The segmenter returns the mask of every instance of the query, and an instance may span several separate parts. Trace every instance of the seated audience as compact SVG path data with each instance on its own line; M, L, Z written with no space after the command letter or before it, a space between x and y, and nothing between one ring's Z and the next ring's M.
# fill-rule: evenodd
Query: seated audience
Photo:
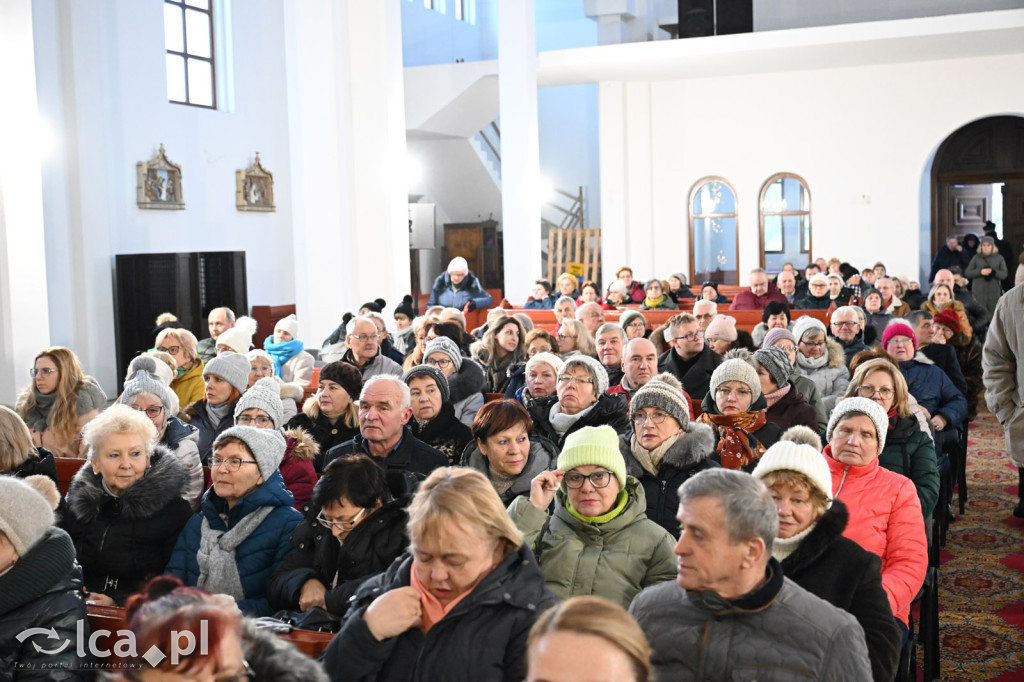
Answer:
M545 329L541 328L536 328L526 335L526 357L530 358L540 352L559 354L559 345L557 339L552 333Z
M561 372L564 362L555 354L542 352L533 356L524 364L523 383L514 393L512 397L524 406L528 405L532 400L556 395L557 378Z
M357 592L340 633L329 643L322 660L335 679L372 679L384 682L415 679L518 680L525 676L524 651L529 630L541 611L558 601L545 586L545 578L490 483L480 472L459 468L441 468L424 481L409 507L410 551L380 575L366 582Z
M764 348L777 348L785 352L790 361L791 371L788 380L814 410L816 415L819 433L824 433L828 421L827 414L822 402L819 390L816 384L802 373L796 365L798 354L796 338L789 329L777 328L767 333L763 344Z
M962 371L956 347L946 344L945 336L939 332L939 327L935 325L933 316L925 310L917 310L910 313L904 322L914 330L917 341L917 351L931 361L950 378L956 388L966 397L968 393L968 383ZM955 313L949 309L942 313L948 315L947 319L959 321ZM976 417L976 407L969 404L968 409L969 422L972 418L972 408ZM979 365L978 375L974 380L981 384L981 370Z
M619 324L626 333L627 339L644 338L647 332L647 324L646 319L641 312L634 310L629 310L621 312Z
M977 343L967 337L962 331L960 319L951 310L945 309L932 319L936 342L941 335L943 342L954 349L958 367L964 380L963 392L967 401L967 421L973 421L977 415L978 400L984 391L982 359L981 351ZM956 375L947 370L947 374L956 385ZM925 349L925 355L932 356Z
M257 330L257 321L247 316L241 316L235 321L234 325L220 334L216 340L216 355L226 352L234 352L245 355L253 348L252 338Z
M415 337L415 344L405 359L402 366L404 372L414 366L422 363L429 330L438 320L436 316L429 320L427 316L421 316L414 319L412 325ZM339 356L336 358L326 358L322 352L320 358L326 362L332 362L342 358Z
M767 402L762 393L760 380L754 368L745 359L733 358L724 361L715 371L711 378L709 391L702 400L702 413L698 420L712 427L715 437L715 452L713 459L727 469L750 471L766 449L779 440L782 431L778 426L767 420L765 413Z
M765 335L770 331L777 328L786 329L791 328L790 310L788 303L777 301L770 301L762 311L762 322L757 324L754 328L751 334L755 346L761 347L763 343Z
M487 386L487 381L484 372L478 364L470 358L462 356L457 345L449 338L441 336L429 341L425 350L423 365L433 366L440 370L445 377L448 385L449 399L455 415L460 422L468 427L485 400L484 392Z
M532 296L528 297L523 307L525 309L539 310L552 309L555 301L552 297L552 286L550 282L544 279L535 280Z
M825 325L819 320L810 316L803 316L796 321L793 328L793 335L796 339L797 353L795 367L817 387L826 414L830 413L835 404L843 395L849 383L849 373L843 348L839 341L827 335ZM840 329L841 334L846 332L845 327Z
M678 310L678 305L676 301L666 293L664 283L658 279L652 279L647 282L645 289L645 297L640 306L640 310Z
M374 376L386 375L398 376L403 372L401 366L382 352L377 324L373 320L366 317L355 317L347 322L346 327L345 345L347 349L341 359L357 368L360 372L364 382Z
M780 293L768 279L765 271L762 267L751 270L748 279L749 288L737 294L730 306L730 310L762 310L770 301L777 301L788 305L785 296Z
M556 320L560 325L567 320L575 320L576 306L574 299L567 296L562 296L555 302L554 312Z
M317 392L303 404L303 411L286 423L287 430L300 429L311 436L318 446L318 453L313 459L314 467L318 473L323 470L323 457L330 449L355 437L359 431L357 402L362 388L361 375L355 367L343 361L335 361L320 368Z
M718 306L714 301L698 299L693 302L693 315L698 322L700 329L705 330L713 319L718 313Z
M95 378L84 375L76 355L67 348L56 346L45 349L36 355L30 372L32 381L17 398L16 411L30 429L33 445L47 449L57 457L83 458L85 450L81 435L83 429L105 406L107 397Z
M605 323L604 312L602 308L596 303L590 302L584 302L578 306L575 317L578 321L582 322L591 335L596 335L598 328Z
M631 396L657 374L657 352L654 346L649 340L641 338L631 340L624 348L622 356L622 365L623 375L619 383L609 387L607 392L611 394L622 394L626 396L628 406ZM686 399L689 405L689 398L687 394Z
M596 346L593 336L583 323L575 319L564 319L556 335L558 343L560 356L565 359L577 354L586 355L590 357L596 357Z
M75 475L68 490L66 510L61 524L73 540L78 562L82 567L87 601L103 606L119 606L148 578L162 573L180 532L192 515L191 505L183 497L189 485L188 467L167 449L157 444L157 431L147 416L124 405L114 405L89 424L83 436L88 446L89 461Z
M563 272L557 277L555 284L560 298L556 302L556 308L561 298L567 297L572 299L575 309L575 302L579 295L579 289L580 281L576 276L572 275L567 272Z
M623 375L622 362L623 349L628 340L625 332L621 326L615 323L606 323L599 327L595 336L596 356L607 372L610 385L615 385L619 383Z
M863 308L866 314L866 329L871 328L875 334L875 338L880 338L885 328L893 318L891 314L887 313L882 305L882 296L880 292L875 289L867 289L863 295Z
M928 294L927 300L921 305L921 310L925 310L935 316L947 308L954 312L960 320L961 330L969 340L973 337L973 331L964 304L954 298L953 288L950 284L940 283L932 286Z
M197 428L199 433L198 449L200 457L205 464L210 454L212 445L217 436L234 425L234 410L238 400L247 387L250 367L246 356L230 353L213 358L204 368L203 377L206 383L205 397L187 406L180 415L181 419Z
M387 329L386 321L383 315L378 312L371 310L364 312L361 308L361 314L373 321L377 329L381 354L400 365L404 360L404 355L395 349L390 335ZM376 299L383 306L386 302L382 299Z
M693 315L682 313L671 317L667 323L667 333L671 347L660 356L658 362L658 372L670 372L677 378L691 397L701 400L708 394L709 381L713 372L722 363L722 357L705 345L704 334Z
M285 487L279 469L286 447L284 437L276 430L236 426L218 435L210 462L213 484L203 497L201 511L190 519L178 538L165 572L210 593L222 593L234 598L243 613L255 616L267 616L273 612L267 599L266 588L269 577L294 550L288 538L303 516L293 508L294 500Z
M253 349L246 355L250 363L250 370L248 382L248 388L252 387L259 379L273 376L278 389L278 394L282 404L282 418L285 423L289 421L297 415L299 407L301 407L306 386L293 382L286 383L279 377L274 377L273 373L273 360L267 352L261 349Z
M450 390L447 377L441 369L431 364L425 364L416 367L403 374L402 379L409 387L411 399L412 418L409 423L409 428L415 437L447 456L449 464L459 464L462 453L466 446L472 439L472 432L457 416L450 398Z
M718 283L711 280L707 280L701 286L701 294L698 300L706 301L718 304L730 303L729 299L718 291Z
M676 583L666 583L641 591L629 608L652 644L652 664L659 680L730 679L763 679L870 680L871 672L863 629L852 615L812 595L784 576L779 561L771 555L778 530L778 514L769 492L761 481L745 473L716 469L698 473L680 487L678 516L682 532L674 550L679 559Z
M382 572L406 549L408 542L406 531L408 498L391 498L384 471L362 453L335 459L313 489L312 502L291 535L292 552L270 577L267 588L268 600L272 608L303 611L318 607L336 616L344 616L357 589L367 578Z
M646 295L644 286L641 282L634 280L632 268L625 266L621 266L616 271L616 279L624 284L627 290L625 304L632 304L641 303Z
M471 335L477 341L483 338L484 335L499 318L508 317L512 315L508 310L500 307L495 307L487 311L485 320L485 324L472 330ZM575 302L572 303L572 314L575 314Z
M883 312L889 315L893 318L901 318L906 316L911 310L911 306L901 300L902 290L897 293L897 284L895 279L885 276L884 273L875 280L875 289L878 291L881 298L881 308Z
M686 275L681 272L671 273L667 280L668 288L665 293L678 305L681 299L691 299L695 298L689 287Z
M790 427L800 425L816 431L818 427L818 418L815 410L789 380L792 373L792 367L788 354L779 348L773 346L755 351L753 361L761 386L761 392L767 403L766 418L784 431Z
M462 257L455 257L449 263L446 272L438 275L433 284L427 306L439 305L468 311L489 308L493 302L492 296L482 287L477 278L469 269L466 259Z
M808 279L807 290L800 299L797 300L794 307L801 310L824 310L828 309L832 302L829 286L829 278L823 273L817 272Z
M483 368L485 377L485 392L504 393L510 380L508 371L514 364L525 361L525 333L519 321L512 317L503 316L495 320L481 340L474 345L471 350L473 358Z
M795 271L791 269L784 269L776 276L775 281L776 289L785 297L789 307L793 308L798 297L796 289L797 284Z
M830 318L830 337L840 345L843 351L845 365L848 367L853 356L861 351L868 350L868 346L864 340L863 328L856 307L844 305L835 309ZM801 319L812 319L808 316Z
M645 516L647 505L643 487L636 478L627 475L625 462L618 448L618 434L607 425L581 429L568 436L559 455L556 471L543 471L532 480L529 498L519 497L508 507L508 513L524 535L524 543L532 547L551 591L562 598L591 595L606 598L625 607L642 588L674 578L675 560L672 551L673 539L666 530ZM548 510L554 501L554 510L549 518Z
M33 444L30 431L18 414L6 406L0 405L0 475L24 478L33 475L40 475L48 477L56 484L58 480L55 460L52 454L46 449Z
M606 293L605 304L610 308L614 308L618 306L635 305L631 297L630 299L628 287L620 280L615 280L610 284Z
M395 309L393 315L395 326L395 331L393 335L394 346L395 350L407 357L415 345L415 331L412 325L414 314L412 308L412 297L408 294L403 297L402 301Z
M589 280L584 282L580 290L580 294L577 300L577 307L581 306L586 303L595 303L600 306L603 310L608 310L614 308L608 304L602 296L598 284Z
M736 318L719 314L712 319L704 331L704 336L707 346L715 353L722 356L737 346L738 335L736 325Z

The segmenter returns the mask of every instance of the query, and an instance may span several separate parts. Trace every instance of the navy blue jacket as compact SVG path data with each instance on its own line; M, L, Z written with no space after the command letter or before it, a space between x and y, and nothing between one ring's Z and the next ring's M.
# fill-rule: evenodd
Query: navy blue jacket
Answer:
M446 271L435 279L428 302L428 306L441 305L447 307L452 307L462 310L468 302L472 302L471 309L482 309L490 307L493 302L492 296L484 290L475 276L472 272L468 272L463 280L457 286L452 283L449 275Z
M932 415L942 414L952 426L959 426L967 417L967 405L965 397L955 386L946 374L921 353L917 353L914 359L899 363L901 371L907 382L909 391L921 405Z

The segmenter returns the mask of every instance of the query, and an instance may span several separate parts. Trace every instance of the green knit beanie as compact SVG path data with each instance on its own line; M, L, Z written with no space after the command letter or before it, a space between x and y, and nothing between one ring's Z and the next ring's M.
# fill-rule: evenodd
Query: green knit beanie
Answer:
M618 435L610 425L585 427L568 435L557 461L557 468L562 471L568 471L580 466L601 466L612 472L618 480L621 489L625 488L627 472L624 460L619 450Z

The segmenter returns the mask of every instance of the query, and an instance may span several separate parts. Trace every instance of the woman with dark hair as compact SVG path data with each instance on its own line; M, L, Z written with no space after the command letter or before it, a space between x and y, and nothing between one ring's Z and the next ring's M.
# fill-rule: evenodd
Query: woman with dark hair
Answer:
M462 466L479 471L487 477L506 506L519 496L529 494L532 479L541 472L552 468L557 455L554 444L541 436L531 437L533 424L528 413L517 400L501 400L486 403L477 415L473 425L473 441L466 447L462 457Z
M301 429L309 434L319 445L319 451L314 458L314 466L318 473L322 469L323 455L331 448L353 438L359 434L357 401L361 391L362 377L355 367L345 362L335 361L320 368L317 392L303 404L302 412L291 419L286 425L287 430Z
M384 471L363 453L338 458L330 463L314 489L312 501L305 511L305 516L290 536L295 550L271 576L267 591L272 608L306 611L318 606L341 618L348 611L350 599L365 579L383 571L404 551L408 543L406 532L408 498L392 499Z
M475 343L471 350L475 360L483 367L487 381L486 391L496 393L503 393L509 381L508 371L511 366L524 360L525 354L524 338L525 334L519 321L512 317L502 316L497 318L479 342Z
M615 308L607 302L601 295L599 285L592 281L585 281L580 290L580 294L576 301L577 307L589 302L594 302L601 306L603 310L611 310Z
M788 329L792 327L791 316L789 305L783 301L771 301L767 303L762 312L762 322L757 324L751 332L751 336L756 347L761 347L764 341L765 335L773 329L778 328Z

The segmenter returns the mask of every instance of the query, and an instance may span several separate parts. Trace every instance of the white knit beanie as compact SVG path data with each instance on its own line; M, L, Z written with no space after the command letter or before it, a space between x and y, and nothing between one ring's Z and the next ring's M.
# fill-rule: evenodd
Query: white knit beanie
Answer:
M217 438L214 444L214 451L222 440L231 437L241 440L245 443L256 461L263 480L267 481L280 466L286 450L286 442L281 432L275 429L259 429L248 426L234 426L221 433Z
M244 393L237 403L234 412L235 422L245 410L256 408L266 412L273 422L275 428L283 427L282 406L280 398L280 386L276 377L265 377L260 379Z
M562 368L561 372L567 371L571 365L582 365L592 374L595 379L595 394L598 398L609 389L609 381L607 371L603 365L596 359L586 355L576 354L566 360Z
M291 314L286 317L278 321L274 329L275 332L280 329L289 333L293 339L299 339L299 324L295 315L296 314Z
M6 476L0 476L0 531L5 535L19 557L23 557L42 537L45 532L54 522L54 513L44 496L30 485L17 478Z
M798 342L802 339L803 335L813 330L815 337L819 333L826 334L826 328L823 322L809 315L803 315L795 320L793 325L792 332Z
M829 420L826 432L826 440L831 441L833 431L838 422L851 413L857 412L865 414L872 420L876 430L879 452L884 448L889 424L887 415L883 408L871 399L859 397L851 397L839 401L834 407Z
M804 474L829 500L826 508L830 507L833 499L831 473L825 456L809 445L788 441L780 441L767 449L761 457L752 473L753 476L763 480L769 472L784 470L795 471Z
M242 316L237 319L234 326L221 333L216 342L217 345L223 345L227 346L236 353L247 354L252 346L252 338L256 331L257 324L255 320L247 316Z
M460 256L452 259L449 263L447 269L447 273L458 272L468 273L468 263L466 259Z
M564 365L564 361L555 354L548 352L539 352L526 362L525 369L527 375L532 368L538 364L548 364L554 371L556 376L560 374Z

